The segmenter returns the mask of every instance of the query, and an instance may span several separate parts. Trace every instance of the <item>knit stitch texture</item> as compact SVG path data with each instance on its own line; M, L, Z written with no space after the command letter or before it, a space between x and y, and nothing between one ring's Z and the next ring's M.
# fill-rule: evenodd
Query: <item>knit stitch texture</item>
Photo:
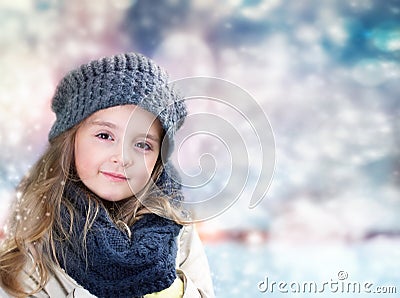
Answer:
M63 240L55 234L57 258L60 265L67 273L82 286L98 297L132 298L159 291L169 287L176 278L175 263L177 252L176 238L182 226L172 221L153 214L146 214L131 227L131 238L114 224L102 206L95 217L94 222L87 234L85 250L82 246L82 236L89 206L89 201L79 185L73 182L66 184L65 199L74 205L78 213L74 216L72 233L69 240ZM69 230L71 218L66 207L61 205L61 217L63 221L64 229Z
M52 109L56 115L56 120L51 129L48 136L50 141L65 131L71 128L95 112L99 110L119 105L135 104L157 116L166 132L167 141L172 142L173 135L182 124L187 113L183 99L168 82L168 74L150 59L138 53L126 53L91 61L68 73L59 83L52 100Z

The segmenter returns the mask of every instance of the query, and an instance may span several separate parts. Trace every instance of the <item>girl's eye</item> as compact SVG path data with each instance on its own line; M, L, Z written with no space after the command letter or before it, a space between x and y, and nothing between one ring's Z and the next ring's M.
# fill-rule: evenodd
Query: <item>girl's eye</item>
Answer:
M139 147L138 148L148 151L146 150L150 150L152 149L150 145L148 143L144 142L138 142L140 143L136 143L135 146L135 147Z
M104 140L113 140L112 136L110 134L106 133L100 133L95 136L98 138Z

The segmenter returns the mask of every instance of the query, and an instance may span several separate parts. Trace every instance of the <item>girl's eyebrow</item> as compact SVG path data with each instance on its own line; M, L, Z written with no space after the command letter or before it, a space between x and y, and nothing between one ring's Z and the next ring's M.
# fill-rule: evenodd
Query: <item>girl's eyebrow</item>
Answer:
M137 136L142 137L146 139L149 139L155 142L159 142L159 140L160 142L159 137L156 136L151 134L146 134L142 133L144 134L140 134Z
M89 123L93 125L101 126L105 126L110 128L115 129L117 128L117 124L116 126L114 123L106 121L100 120L95 119L95 120L90 121Z

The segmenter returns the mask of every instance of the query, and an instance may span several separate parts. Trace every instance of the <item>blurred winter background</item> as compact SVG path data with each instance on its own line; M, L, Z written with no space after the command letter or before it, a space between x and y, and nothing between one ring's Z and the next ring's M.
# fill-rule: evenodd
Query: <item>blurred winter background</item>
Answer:
M209 259L217 297L289 297L291 292L284 294L277 291L262 293L257 289L258 282L263 280L292 282L337 280L337 274L341 269L349 273L348 281L371 282L376 286L397 286L397 296L400 292L400 99L400 0L322 0L232 0L228 1L182 0L154 1L144 0L94 1L72 0L0 0L0 107L1 123L0 138L1 152L0 170L1 220L5 218L14 187L46 146L48 130L54 118L48 106L56 84L65 72L91 59L124 51L139 51L153 58L167 69L173 79L196 75L219 77L233 82L248 91L265 111L274 130L276 145L276 171L267 197L254 209L247 209L248 199L241 199L222 215L198 225ZM326 291L318 297L329 297L334 294ZM304 293L295 297L310 297L315 295ZM364 294L344 295L359 298Z

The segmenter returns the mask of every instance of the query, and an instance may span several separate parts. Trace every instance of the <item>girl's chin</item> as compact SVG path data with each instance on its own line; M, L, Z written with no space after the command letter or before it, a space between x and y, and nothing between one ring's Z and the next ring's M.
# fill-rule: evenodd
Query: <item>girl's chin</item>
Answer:
M123 201L132 197L133 195L133 193L123 194L119 194L101 193L96 193L96 195L100 198L105 201L112 202L118 202Z

